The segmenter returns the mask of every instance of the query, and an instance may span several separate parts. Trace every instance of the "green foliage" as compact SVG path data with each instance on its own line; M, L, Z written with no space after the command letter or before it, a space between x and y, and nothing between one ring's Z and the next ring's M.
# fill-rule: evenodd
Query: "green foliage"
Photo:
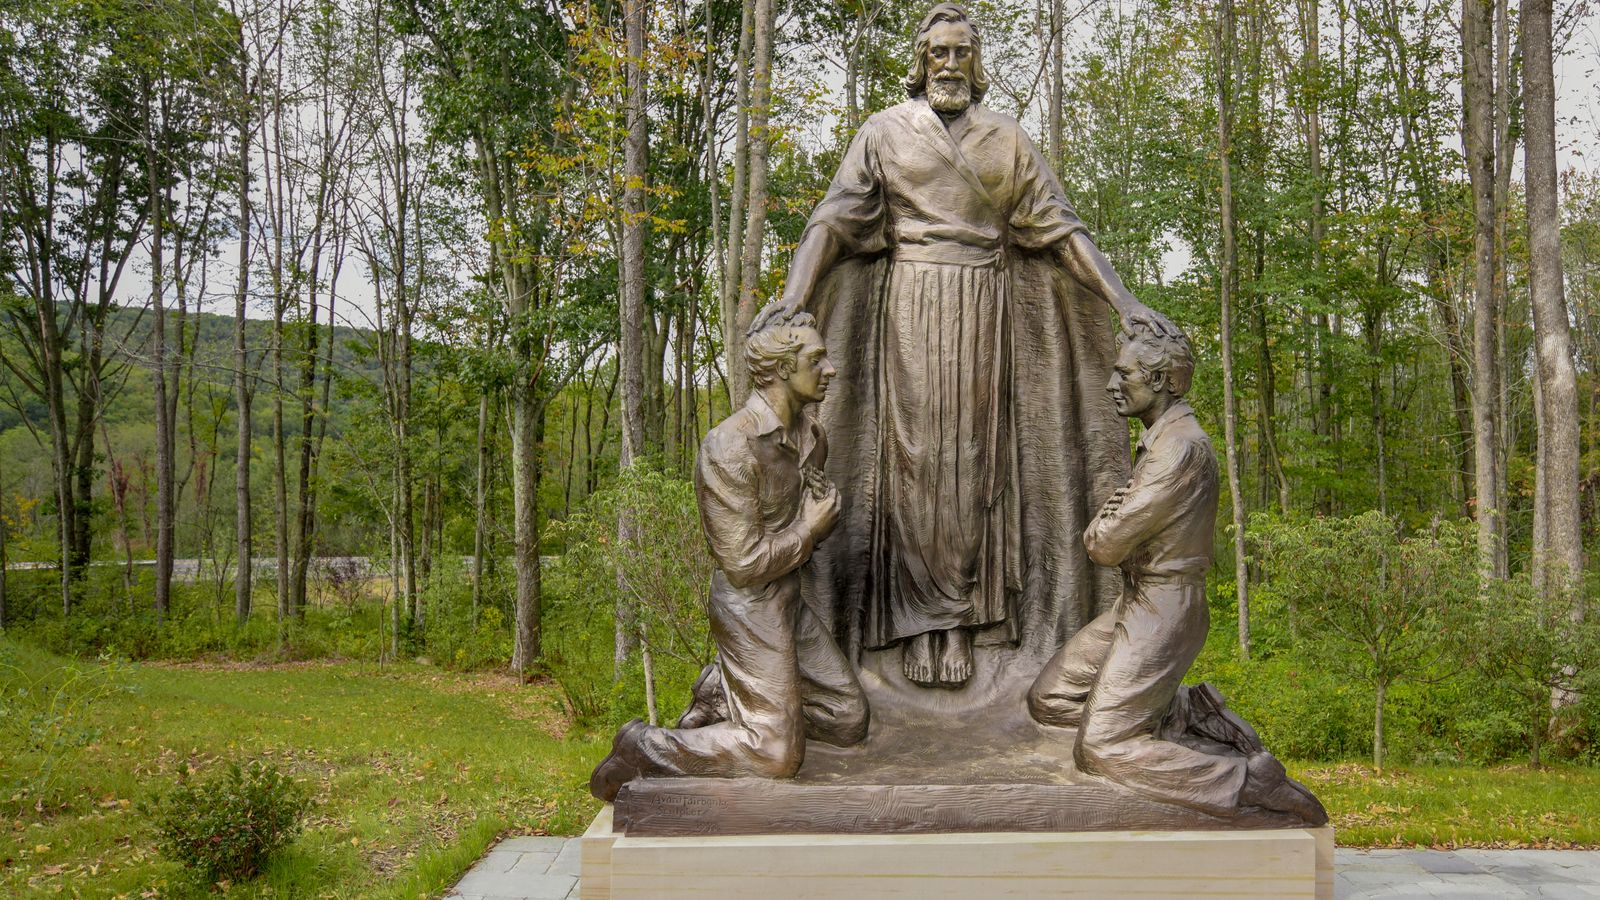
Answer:
M597 596L581 574L570 572L566 565L552 566L544 582L543 639L543 665L561 691L568 713L579 727L592 728L608 725L612 721L614 669L613 663L614 619L610 606Z
M1600 620L1583 614L1584 598L1579 592L1566 592L1556 587L1537 591L1525 576L1491 584L1472 607L1471 657L1486 686L1497 698L1495 719L1503 731L1516 735L1535 767L1541 763L1541 750L1550 727L1552 694L1572 699L1600 690ZM1583 712L1581 708L1564 708L1558 728L1573 728Z
M40 664L38 660L23 660L10 640L0 635L0 741L12 748L7 778L38 800L51 796L60 767L69 766L84 749L100 738L101 732L94 719L93 708L128 690L123 664L104 655L93 661L71 659Z
M611 722L644 712L644 676L641 659L625 662L626 672L614 672L615 610L625 611L629 635L652 654L659 710L676 709L687 701L689 686L713 653L705 607L712 565L701 530L692 483L640 463L624 472L613 486L595 495L586 509L556 528L568 549L552 567L545 650L547 666L565 692L574 715L583 722ZM625 515L629 527L618 529Z
M145 806L144 811L155 821L162 853L203 876L210 883L255 878L268 858L299 835L312 804L305 789L270 765L254 759L243 767L231 762L222 771L195 776L185 764L179 768L177 785Z
M498 605L484 605L474 618L471 602L472 588L469 575L435 573L435 579L422 594L429 610L424 632L426 652L439 665L456 670L479 670L503 667L511 656L513 639L508 618ZM485 598L510 593L504 576L486 577Z
M1462 649L1462 621L1459 616L1477 589L1473 533L1468 523L1438 522L1428 531L1403 537L1397 520L1375 511L1352 517L1279 520L1256 516L1251 529L1269 578L1261 593L1279 600L1300 645L1336 673L1386 687L1403 678L1423 677L1437 665L1449 667Z
M1403 537L1397 520L1374 510L1355 517L1273 520L1259 515L1252 520L1252 531L1270 578L1261 593L1281 602L1295 642L1319 665L1336 674L1367 684L1374 692L1372 747L1374 763L1382 766L1385 747L1385 710L1388 692L1397 682L1438 680L1452 676L1461 667L1465 621L1460 612L1468 608L1478 586L1472 530L1469 525L1437 521L1425 532Z
M1236 637L1230 629L1216 629L1188 678L1189 682L1210 681L1220 689L1230 705L1249 721L1272 752L1286 758L1327 761L1358 756L1370 747L1370 712L1365 691L1304 660L1283 656L1240 662L1233 653Z
M106 655L136 660L159 659L192 660L213 657L259 660L330 658L377 659L384 640L385 610L381 604L365 600L350 602L319 597L300 619L277 620L273 582L258 580L253 614L241 627L233 617L231 581L216 585L175 582L167 618L159 624L151 604L148 571L133 583L134 598L125 597L116 576L105 569L93 568L80 604L69 618L46 606L30 605L26 619L13 625L11 631L48 650L67 655ZM48 603L49 579L36 579Z

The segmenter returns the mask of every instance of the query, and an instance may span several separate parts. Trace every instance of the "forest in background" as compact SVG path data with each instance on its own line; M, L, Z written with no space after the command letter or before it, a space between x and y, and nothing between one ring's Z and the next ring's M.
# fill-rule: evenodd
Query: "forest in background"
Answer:
M555 674L576 714L668 706L708 651L701 606L707 565L686 481L700 437L743 396L742 336L761 304L781 290L789 251L864 116L899 101L920 6L885 2L507 3L500 0L0 0L0 558L47 568L0 567L0 625L59 648L158 656L224 652L413 656ZM1483 698L1458 682L1404 722L1427 751L1488 758L1550 737L1588 753L1600 718L1578 687L1594 664L1583 548L1594 550L1600 477L1600 172L1556 168L1556 142L1592 148L1594 123L1554 104L1553 52L1599 63L1589 4L1496 0L1216 0L972 3L994 85L984 102L1022 120L1131 290L1188 330L1199 358L1194 404L1227 464L1214 584L1212 674L1224 682L1303 678L1310 662L1329 672L1278 718L1307 728L1304 751L1336 756L1369 741L1381 761L1387 691L1425 690L1476 662L1518 700L1445 721ZM1358 740L1315 730L1300 713L1324 701L1362 708L1373 729ZM1590 710L1557 728L1549 706ZM1366 700L1329 699L1354 683Z

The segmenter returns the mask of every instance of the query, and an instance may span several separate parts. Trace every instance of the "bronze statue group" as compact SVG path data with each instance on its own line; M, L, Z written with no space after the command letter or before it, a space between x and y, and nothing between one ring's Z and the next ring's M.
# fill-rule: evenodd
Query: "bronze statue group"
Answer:
M1182 686L1209 629L1205 589L1218 496L1217 457L1185 400L1194 368L1188 341L1175 326L1132 296L1094 243L1035 147L1015 121L980 105L986 85L979 33L958 5L939 4L917 30L907 101L870 117L858 133L795 251L783 297L763 310L749 332L745 358L754 388L743 406L706 434L694 471L702 523L715 563L708 613L717 650L676 729L629 722L590 779L594 794L609 801L631 779L686 776L790 778L802 769L806 740L871 749L869 703L857 668L865 653L899 652L899 674L919 689L960 691L975 675L975 645L1029 649L1045 662L1025 695L1033 720L1071 744L1075 769L1151 798L1226 818L1246 809L1273 810L1319 826L1327 815L1209 686ZM1144 430L1130 461L1124 418L1141 420ZM1122 323L1114 346L1108 312Z

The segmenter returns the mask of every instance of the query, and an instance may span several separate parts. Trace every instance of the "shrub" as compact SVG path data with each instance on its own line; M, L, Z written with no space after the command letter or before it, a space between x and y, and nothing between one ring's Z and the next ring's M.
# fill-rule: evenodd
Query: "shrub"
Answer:
M543 663L561 690L571 716L580 727L589 728L607 726L613 718L614 617L607 596L588 589L584 574L576 572L571 565L554 565L544 583Z
M513 637L510 620L497 601L515 590L508 573L486 574L480 605L475 616L472 607L472 580L470 572L458 565L442 566L436 568L431 582L421 593L427 612L426 624L420 636L427 655L443 667L456 670L478 670L503 668L512 655Z
M1491 690L1500 695L1506 730L1516 733L1533 766L1540 766L1547 732L1554 730L1559 736L1579 724L1579 711L1565 704L1552 724L1552 696L1575 698L1591 693L1600 683L1593 661L1600 658L1600 619L1583 614L1585 599L1579 592L1562 590L1558 583L1537 590L1527 578L1520 577L1495 583L1490 590L1481 592L1473 609L1471 655Z
M1355 517L1272 520L1257 517L1251 526L1274 590L1288 608L1297 642L1312 659L1332 673L1367 684L1373 691L1373 763L1383 765L1385 704L1391 689L1401 682L1428 682L1451 676L1462 663L1462 615L1478 590L1472 529L1463 523L1435 522L1429 529L1405 536L1396 519L1375 510Z
M1370 700L1360 686L1341 680L1318 666L1288 655L1242 662L1235 657L1236 633L1230 628L1213 629L1206 649L1185 680L1190 683L1209 681L1223 693L1229 705L1254 727L1270 751L1289 759L1328 761L1361 755L1369 740Z
M162 853L203 876L210 882L246 880L255 876L273 853L290 842L299 832L312 802L304 789L270 765L253 760L244 767L230 763L225 770L203 777L193 775L185 764L179 771L179 783L169 792L159 796L145 808L155 823Z

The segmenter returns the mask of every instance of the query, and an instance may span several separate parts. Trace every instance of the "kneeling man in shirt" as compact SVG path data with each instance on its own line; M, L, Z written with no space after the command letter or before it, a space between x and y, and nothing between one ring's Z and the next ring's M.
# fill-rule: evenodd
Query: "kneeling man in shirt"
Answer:
M1120 414L1144 422L1130 481L1109 498L1083 535L1088 554L1097 564L1122 567L1125 588L1115 605L1072 637L1046 665L1027 697L1033 717L1043 724L1077 728L1073 755L1080 770L1118 783L1147 796L1225 817L1249 807L1295 813L1314 826L1326 822L1326 813L1312 794L1288 778L1281 764L1263 749L1251 728L1225 707L1210 686L1179 687L1205 642L1210 622L1204 580L1210 566L1218 493L1218 467L1212 446L1184 397L1192 380L1193 360L1186 336L1164 321L1157 328L1138 321L1120 336L1121 348L1107 388ZM1186 731L1205 741L1173 740Z

